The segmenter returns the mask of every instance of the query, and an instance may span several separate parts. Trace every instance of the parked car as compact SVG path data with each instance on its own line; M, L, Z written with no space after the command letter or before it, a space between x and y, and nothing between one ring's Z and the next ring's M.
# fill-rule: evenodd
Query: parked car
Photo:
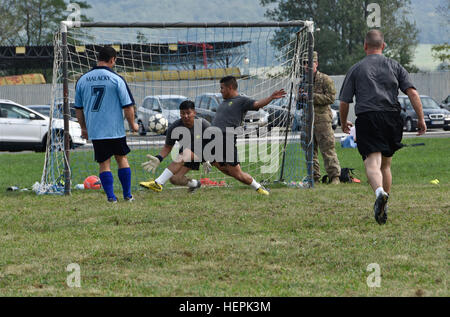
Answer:
M270 130L275 127L291 127L294 119L295 104L295 100L296 99L292 98L291 109L291 114L290 119L288 124L288 111L289 107L288 98L280 98L273 101L263 108L269 113L268 124L268 129ZM300 128L300 125L297 126Z
M423 109L425 122L428 128L442 128L445 130L450 130L450 111L440 108L437 102L428 96L421 95L420 98L422 102ZM417 116L414 110L408 97L406 96L399 96L399 101L402 109L401 114L404 124L404 129L409 132L417 130Z
M443 100L441 105L439 106L442 108L450 111L450 95L448 95L446 99Z
M332 129L335 130L336 130L336 129L338 125L339 120L338 117L339 112L332 108L331 107L332 117Z
M45 116L50 117L50 110L51 106L49 105L27 105L26 107L36 111L44 115ZM63 114L62 105L58 105L56 106L61 108L55 108L53 112L53 118L63 119ZM76 117L76 111L74 107L74 103L70 103L70 120L77 122L78 121Z
M203 118L211 123L215 116L218 106L222 103L223 99L221 93L205 93L200 95L195 98L195 104L197 116Z
M26 150L45 151L50 118L36 111L9 100L0 100L0 150L5 151L15 151ZM71 148L86 144L86 140L81 138L81 127L77 122L69 121L69 129ZM64 123L62 119L54 119L53 126L55 133L63 133Z
M299 131L301 127L301 119L304 111L295 105L295 100L296 99L292 98L291 111L291 118L289 126L287 122L289 104L288 103L288 98L283 98L272 101L268 106L264 107L269 114L269 129L276 127L281 127L292 126L292 131ZM336 100L334 104L331 106L332 118L332 127L334 131L340 123L339 118L339 100ZM336 104L337 106L337 112L336 109Z
M341 125L340 118L339 108L340 106L340 100L336 99L332 105L331 106L332 111L333 113L332 126L334 130L339 126Z
M259 128L266 126L267 126L268 122L268 113L262 108L258 109L260 110L255 111L251 110L247 112L244 118L244 129L255 129L259 134Z
M303 109L296 109L299 108L295 103L294 97L292 97L290 122L287 124L288 111L289 107L288 98L283 98L272 101L271 103L264 108L269 114L269 129L272 129L274 127L285 127L289 126L292 127L292 131L299 131L301 127L302 116L303 114ZM335 110L335 106L337 102L337 109L339 109L339 100L336 100L331 108L332 114L332 127L334 131L339 124L339 112Z
M222 103L223 99L221 93L205 93L196 97L195 101L197 116L205 119L210 122L214 119L218 106ZM268 113L264 109L260 109L256 111L249 110L244 118L243 123L245 129L256 129L267 125L268 121Z
M156 95L145 97L141 106L137 110L137 122L139 126L139 135L145 135L149 130L149 120L152 115L158 114L162 114L168 121L169 126L175 121L180 118L180 114L179 107L182 102L188 99L187 97L179 95Z

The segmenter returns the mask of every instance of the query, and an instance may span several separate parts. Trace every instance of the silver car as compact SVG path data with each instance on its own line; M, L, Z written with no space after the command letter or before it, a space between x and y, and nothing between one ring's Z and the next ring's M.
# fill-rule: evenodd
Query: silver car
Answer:
M145 97L143 102L141 106L137 109L137 122L139 126L139 135L145 135L149 130L149 120L152 115L158 114L162 114L168 121L169 126L175 121L180 118L180 114L179 107L182 102L188 99L187 97L179 95L155 95Z

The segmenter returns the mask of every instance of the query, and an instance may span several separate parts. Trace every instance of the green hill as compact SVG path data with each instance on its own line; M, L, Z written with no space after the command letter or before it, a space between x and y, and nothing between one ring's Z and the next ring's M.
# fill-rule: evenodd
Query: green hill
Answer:
M183 21L203 22L212 21L263 21L268 19L264 16L266 9L260 5L260 0L230 0L226 1L220 0L166 0L162 1L148 0L124 0L120 1L108 0L88 0L88 2L93 8L83 13L97 21L122 21L170 22ZM443 24L444 21L435 10L440 4L444 4L446 0L431 0L427 1L417 0L411 0L411 13L410 18L415 21L419 30L419 42L425 44L435 44L449 41L449 28Z
M412 0L411 13L410 18L414 20L419 31L418 39L420 44L438 44L450 41L449 36L450 29L444 18L437 11L437 7L444 4L446 0L434 0L428 1L416 0Z
M93 7L86 13L96 21L107 21L170 22L184 21L195 22L220 21L260 21L267 20L264 15L266 9L259 5L259 0L229 0L225 1L219 0L209 0L205 1L193 0L166 0L162 1L148 0L124 0L120 1L106 0L88 0L86 1Z

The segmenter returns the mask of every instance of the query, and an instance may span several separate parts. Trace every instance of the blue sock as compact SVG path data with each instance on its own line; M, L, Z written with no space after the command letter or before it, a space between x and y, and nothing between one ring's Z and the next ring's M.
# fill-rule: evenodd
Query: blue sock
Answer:
M123 196L124 198L128 198L132 197L131 192L131 170L128 166L128 168L124 168L118 169L118 176L120 181L122 185L123 192Z
M103 188L109 200L110 197L111 198L117 199L115 195L114 194L114 179L112 174L111 171L106 171L101 173L100 173L99 177L101 181L102 185Z

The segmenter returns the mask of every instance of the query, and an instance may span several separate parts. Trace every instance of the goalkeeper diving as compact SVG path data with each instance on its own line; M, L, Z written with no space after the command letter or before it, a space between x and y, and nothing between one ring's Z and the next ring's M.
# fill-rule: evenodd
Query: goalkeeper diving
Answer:
M192 192L201 187L201 183L199 180L187 178L186 175L190 170L198 170L202 162L205 174L210 171L211 167L210 163L203 160L202 155L203 148L206 140L203 139L203 133L211 124L204 119L196 118L195 103L187 99L180 104L180 118L170 125L167 131L166 136L165 145L157 156L147 155L149 160L141 165L147 172L154 173L159 165L171 152L177 140L180 145L179 154L169 165L157 179L144 182L140 182L140 186L150 189L157 192L161 192L165 184L169 179L172 184L180 186L188 186L190 192Z

